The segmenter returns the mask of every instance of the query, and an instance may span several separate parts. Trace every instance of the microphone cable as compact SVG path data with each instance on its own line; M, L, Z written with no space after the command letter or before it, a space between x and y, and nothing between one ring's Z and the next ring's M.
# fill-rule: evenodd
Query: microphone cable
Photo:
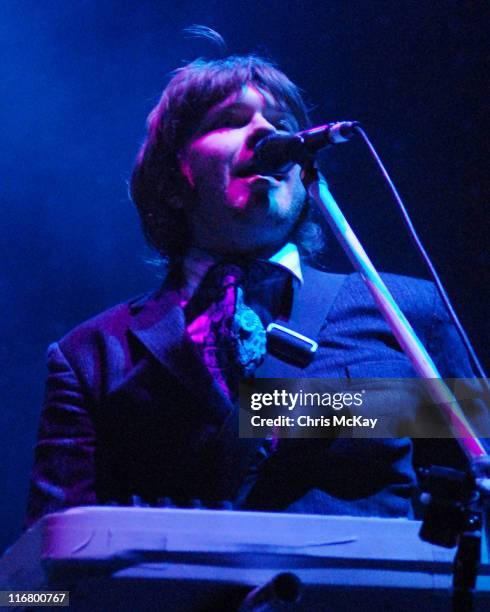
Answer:
M431 278L435 285L438 293L461 339L480 378L488 393L490 393L490 386L488 378L468 336L461 323L451 303L450 299L430 258L419 237L406 208L396 188L383 163L366 133L357 122L352 129L360 135L365 143L384 179L393 197L408 231L409 236L428 270Z

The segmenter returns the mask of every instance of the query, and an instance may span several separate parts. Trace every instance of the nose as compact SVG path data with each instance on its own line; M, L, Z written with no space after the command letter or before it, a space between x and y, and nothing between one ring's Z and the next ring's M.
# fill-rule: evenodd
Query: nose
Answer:
M256 112L253 118L249 125L250 128L249 133L246 139L246 147L253 150L256 144L263 138L276 132L276 128L260 113Z

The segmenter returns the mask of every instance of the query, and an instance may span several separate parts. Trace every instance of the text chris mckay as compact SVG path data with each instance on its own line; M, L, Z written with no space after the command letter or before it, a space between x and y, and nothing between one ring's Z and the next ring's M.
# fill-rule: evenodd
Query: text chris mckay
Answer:
M253 427L342 427L368 427L374 430L379 418L368 418L360 416L333 415L332 417L312 417L308 415L303 415L295 417L281 415L273 418L262 417L259 415L252 415L250 421Z

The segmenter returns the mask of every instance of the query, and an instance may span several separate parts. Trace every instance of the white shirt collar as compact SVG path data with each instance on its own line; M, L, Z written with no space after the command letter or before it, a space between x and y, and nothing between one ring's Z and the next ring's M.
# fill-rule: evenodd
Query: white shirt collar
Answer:
M297 246L293 243L287 243L276 253L270 257L268 261L273 264L284 268L292 273L299 282L301 286L304 282L301 268L300 258Z
M191 247L185 255L183 264L185 283L183 294L183 304L188 301L203 279L209 269L220 261L220 257L198 248ZM300 257L297 247L294 243L288 243L267 260L272 264L288 270L301 285L303 284L303 277L301 269Z

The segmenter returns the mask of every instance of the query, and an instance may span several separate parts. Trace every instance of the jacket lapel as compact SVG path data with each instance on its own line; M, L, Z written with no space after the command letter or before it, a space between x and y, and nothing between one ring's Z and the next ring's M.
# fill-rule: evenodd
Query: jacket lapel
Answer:
M193 344L186 334L184 315L177 292L164 286L162 290L145 300L133 304L133 317L129 329L145 346L161 364L171 372L185 387L198 396L201 402L206 401L216 405L222 415L228 414L234 407L210 374L200 358ZM303 271L304 285L295 292L291 317L286 326L306 336L316 340L332 305L347 275L327 273L305 266ZM296 366L288 364L268 353L263 363L256 371L256 378L291 378L303 375L303 370ZM209 390L209 396L203 397L204 390Z
M331 307L347 275L322 272L306 265L303 270L304 285L295 291L292 310L290 319L285 326L314 340L318 340L319 333L327 317ZM257 369L256 378L294 378L304 376L304 369L287 363L270 354L267 354L262 365Z
M259 439L243 439L239 437L239 418L238 407L231 402L211 375L202 361L186 332L184 314L179 302L177 293L170 290L164 290L141 305L135 305L135 309L141 308L134 316L130 328L131 333L147 348L155 358L181 382L205 413L214 433L210 439L205 433L202 440L205 451L206 463L212 482L213 494L222 499L230 499L234 496L259 448L263 441Z
M164 288L144 302L133 306L134 315L129 327L131 332L172 375L176 377L189 393L195 396L203 406L213 406L214 413L226 417L233 409L233 405L213 378L200 358L192 342L186 332L184 314L180 306L178 293L173 290Z

